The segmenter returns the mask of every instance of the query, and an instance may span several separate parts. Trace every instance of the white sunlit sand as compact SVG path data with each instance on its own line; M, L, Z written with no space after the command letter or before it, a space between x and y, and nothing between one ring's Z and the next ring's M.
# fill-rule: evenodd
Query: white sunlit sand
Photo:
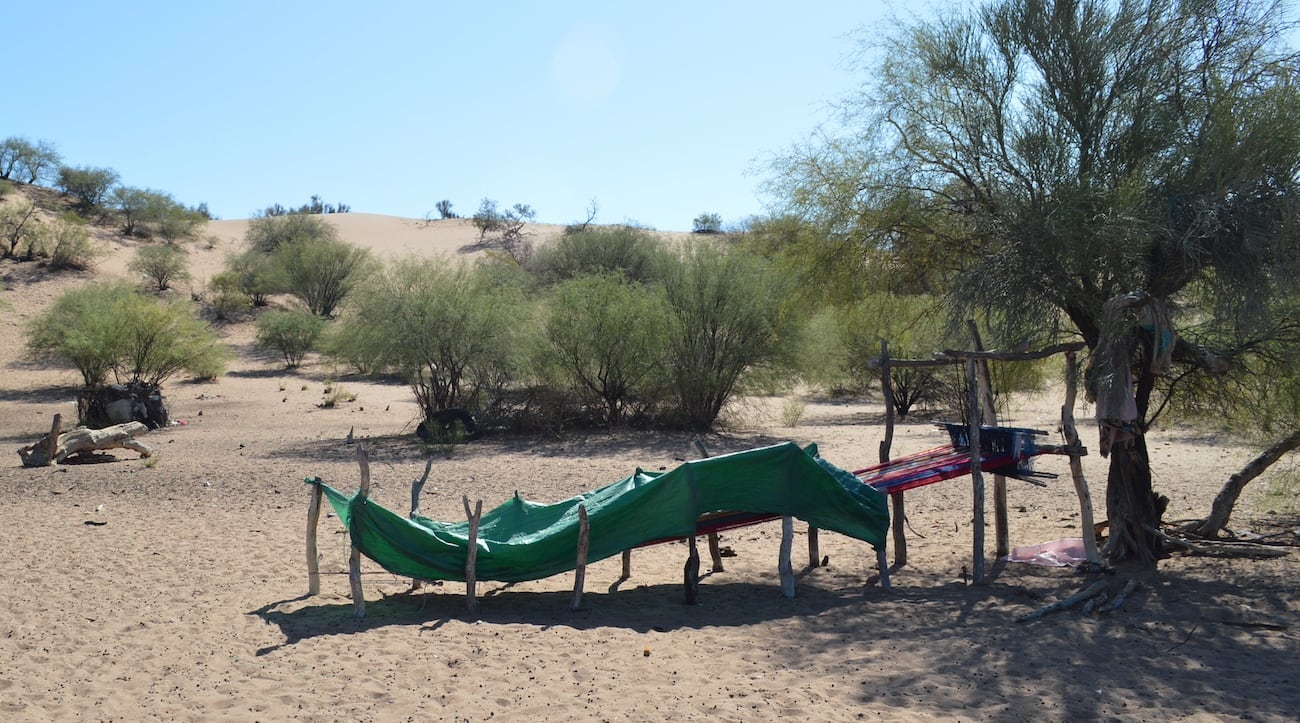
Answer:
M424 464L412 433L417 412L407 387L355 378L317 358L293 373L251 347L248 323L221 328L239 351L228 373L213 383L168 382L171 415L185 424L144 435L159 454L153 463L119 449L105 462L23 470L13 450L40 437L56 412L74 419L75 372L33 364L23 354L22 327L72 284L123 272L132 248L118 244L91 275L51 275L31 264L0 263L0 438L11 450L0 462L0 578L0 715L9 720L765 720L1151 720L1293 720L1300 696L1296 559L1250 561L1178 556L1139 576L1141 587L1120 610L1106 614L1059 613L1025 624L1015 618L1082 588L1085 578L1068 569L997 563L992 558L992 512L988 513L990 584L978 588L962 581L972 555L972 491L968 476L908 492L910 564L894 572L892 591L875 584L875 556L865 544L828 533L820 535L827 566L805 570L803 524L796 524L797 598L782 598L776 576L779 522L723 533L727 570L704 577L697 607L682 604L683 544L666 544L634 552L631 579L619 585L617 557L589 567L582 610L569 612L572 574L521 584L479 583L479 613L466 613L463 584L451 583L408 594L410 582L365 564L366 619L355 621L348 593L346 536L334 517L321 520L322 594L308 598L304 547L309 475L351 490L358 475L349 430L372 451L373 498L402 513ZM694 456L690 434L631 432L484 438L435 461L421 509L438 519L462 519L462 494L492 507L516 492L540 502L562 499L643 469L668 468ZM875 463L883 431L879 401L811 399L797 427L782 426L781 399L754 398L728 409L726 427L704 440L714 454L781 441L816 442L827 459L847 468ZM1150 435L1157 489L1170 497L1169 519L1203 516L1222 483L1253 451L1206 434L1171 428ZM328 217L345 237L387 258L415 253L467 258L478 237L470 223L348 214ZM1011 544L1030 545L1079 535L1079 508L1063 458L1042 458L1038 469L1062 474L1044 488L1010 480ZM1056 389L1014 399L1008 423L1056 432L1062 394ZM192 249L194 276L207 279L240 244L243 221L212 223L215 244ZM902 424L892 450L898 456L945 442L928 420ZM1260 482L1246 491L1233 526L1247 528L1268 516ZM326 380L338 381L357 394L355 403L318 408ZM1103 518L1105 461L1093 454L1083 464ZM1095 433L1080 405L1084 443L1095 449ZM535 242L559 229L537 227Z

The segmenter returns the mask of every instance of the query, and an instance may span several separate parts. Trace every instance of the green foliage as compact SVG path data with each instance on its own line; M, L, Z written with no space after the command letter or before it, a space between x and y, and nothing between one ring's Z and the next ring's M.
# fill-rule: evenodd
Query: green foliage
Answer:
M318 239L302 238L281 244L272 256L273 263L278 267L284 281L284 289L303 303L312 314L330 319L337 308L348 296L356 285L372 269L372 260L368 251L338 239Z
M217 337L199 320L188 302L177 299L165 300L139 294L123 281L87 284L66 292L57 299L47 312L31 322L27 330L27 346L34 355L66 364L79 371L86 387L103 384L111 371L119 382L158 384L184 368L211 371L229 353Z
M338 233L335 227L317 216L293 213L285 215L265 215L251 220L245 235L245 241L249 249L266 254L272 254L282 246L293 241L312 240L333 241L338 240Z
M7 201L0 208L0 241L4 244L3 257L17 257L20 245L30 249L37 243L40 237L39 223L36 205L25 200Z
M282 355L287 368L294 368L300 365L306 354L315 348L325 328L325 320L307 311L301 310L275 310L262 315L257 322L257 345L261 348L277 352Z
M473 224L480 234L480 241L484 240L488 234L500 231L504 225L504 215L499 211L496 200L484 198L478 210L471 218Z
M706 213L699 214L693 221L693 233L704 234L716 234L721 232L722 228L722 218L718 213Z
M687 247L682 258L668 262L662 279L672 319L667 357L682 423L692 429L706 430L714 423L726 402L736 393L744 373L763 365L790 366L794 339L801 320L793 314L790 284L764 260L741 252L728 253L712 245L698 244Z
M63 166L58 169L56 185L60 190L75 197L81 210L85 212L97 209L107 200L112 189L120 179L118 173L112 169L86 166Z
M254 299L245 292L239 274L233 271L223 271L213 276L209 283L209 289L211 293L211 304L214 314L218 320L225 321L233 320L248 312L254 304Z
M668 309L659 289L641 287L614 275L575 277L557 288L549 304L545 329L549 352L572 386L601 400L607 422L612 426L622 423L625 411L636 398L653 398L655 388L660 386L669 320Z
M350 211L350 206L342 203L336 204L325 203L318 195L312 195L309 202L296 208L287 208L277 203L263 210L262 215L266 217L311 214L320 215L338 213L346 213Z
M153 283L154 287L157 291L164 291L170 288L172 283L188 279L188 254L183 250L175 247L163 245L139 247L134 258L128 265L128 269L140 274Z
M329 340L329 353L364 369L389 369L401 375L409 383L424 414L452 407L475 409L483 391L492 392L514 376L519 348L515 337L528 326L517 291L491 283L494 278L479 269L440 258L402 259L369 276L346 308Z
M36 184L47 179L53 170L59 167L61 159L53 145L45 141L33 142L27 139L18 137L9 137L0 142L0 179L18 180L30 184Z
M272 255L254 249L250 249L240 254L227 257L227 272L237 283L237 288L248 300L250 304L257 306L266 306L270 295L282 292L287 285L283 270Z
M651 232L631 227L612 227L565 233L541 247L528 267L546 282L555 283L583 276L597 274L619 274L631 281L646 283L654 280L666 254L663 244Z
M72 214L66 214L44 228L43 236L40 241L39 255L47 257L50 267L56 269L85 270L91 268L103 252L102 248L91 239L84 221Z
M434 206L442 220L458 218L457 214L452 210L452 203L448 200L441 200Z

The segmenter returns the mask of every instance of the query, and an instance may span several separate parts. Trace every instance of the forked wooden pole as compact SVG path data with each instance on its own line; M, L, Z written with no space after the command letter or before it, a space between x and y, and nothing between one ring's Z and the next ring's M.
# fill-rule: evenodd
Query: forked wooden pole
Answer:
M1067 447L1071 450L1068 457L1072 477L1081 508L1081 534L1084 542L1086 561L1095 564L1100 564L1100 560L1096 538L1093 507L1088 486L1082 470L1081 458L1083 450L1075 423L1073 413L1077 392L1077 353L1069 350L1066 354L1066 397L1062 409L1062 430Z

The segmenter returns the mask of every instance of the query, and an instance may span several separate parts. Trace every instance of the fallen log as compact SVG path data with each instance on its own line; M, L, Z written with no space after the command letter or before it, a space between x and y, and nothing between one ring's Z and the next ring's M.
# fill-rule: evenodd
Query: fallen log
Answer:
M100 429L79 428L59 434L57 426L35 443L19 449L18 453L24 467L42 467L60 463L70 456L89 452L121 448L138 452L143 459L153 455L153 450L147 445L135 439L134 435L149 431L144 423L133 421Z

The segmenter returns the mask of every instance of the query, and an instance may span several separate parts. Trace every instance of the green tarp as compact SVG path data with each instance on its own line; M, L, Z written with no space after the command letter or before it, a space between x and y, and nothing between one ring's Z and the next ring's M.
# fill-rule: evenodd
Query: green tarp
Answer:
M588 561L593 563L644 543L694 534L699 516L722 511L796 516L812 525L862 540L881 550L889 522L886 497L849 473L817 457L815 446L804 450L792 442L685 463L671 471L659 473L637 470L631 477L555 504L536 504L516 496L482 516L477 539L476 579L508 582L538 579L575 569L579 505L586 505L590 529ZM411 519L395 514L371 500L344 494L317 480L307 480L319 484L361 553L396 575L426 580L464 580L468 546L468 522L439 522L422 517Z

